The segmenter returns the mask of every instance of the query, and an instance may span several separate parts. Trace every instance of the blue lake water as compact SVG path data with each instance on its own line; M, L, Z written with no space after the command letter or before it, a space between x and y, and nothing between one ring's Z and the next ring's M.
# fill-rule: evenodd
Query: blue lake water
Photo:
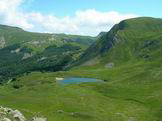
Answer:
M84 83L89 82L87 83L98 82L105 82L102 80L91 78L78 78L74 77L72 78L64 78L66 79L59 81L63 84L77 84Z

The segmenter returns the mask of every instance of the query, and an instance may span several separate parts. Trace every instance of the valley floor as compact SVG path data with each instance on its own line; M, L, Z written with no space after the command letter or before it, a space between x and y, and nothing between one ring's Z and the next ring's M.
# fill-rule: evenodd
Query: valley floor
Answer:
M18 77L15 81L5 85L0 86L0 105L20 110L29 119L35 115L47 117L48 121L162 121L162 66L159 60L159 63L148 62L148 63L141 62L134 64L127 64L119 67L115 67L110 69L100 66L96 67L82 67L73 69L69 71L61 72L55 72L47 73L35 72ZM56 77L73 77L71 76L86 77L90 77L105 80L107 80L103 83L86 83L80 84L62 85L55 81Z

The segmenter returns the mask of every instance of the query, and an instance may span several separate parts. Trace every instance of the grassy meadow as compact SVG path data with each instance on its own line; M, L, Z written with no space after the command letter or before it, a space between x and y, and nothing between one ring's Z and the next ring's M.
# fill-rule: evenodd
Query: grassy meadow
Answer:
M35 72L18 77L11 83L0 87L0 98L1 96L0 104L4 106L13 108L18 109L24 113L29 119L33 116L36 115L47 117L48 121L161 121L162 119L162 71L161 69L162 65L159 60L159 62L141 62L143 61L133 64L122 65L118 67L106 68L101 65L90 67L82 67L74 68L68 71L53 72L45 73L39 72ZM67 85L63 85L56 81L56 77L74 77L72 76L84 77L88 77L101 79L106 81L102 83L88 83Z

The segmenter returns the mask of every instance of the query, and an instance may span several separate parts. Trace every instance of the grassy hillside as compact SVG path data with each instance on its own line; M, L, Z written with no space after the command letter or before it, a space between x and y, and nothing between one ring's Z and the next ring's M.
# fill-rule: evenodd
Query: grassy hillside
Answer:
M17 78L11 83L7 85L0 86L0 104L7 107L11 107L15 109L18 109L23 112L28 119L29 119L35 115L39 112L39 116L47 117L48 121L109 121L107 120L116 121L127 121L131 120L136 121L162 121L162 110L162 79L162 71L161 69L162 65L159 60L159 63L144 62L128 65L112 68L114 69L109 69L101 67L88 67L76 68L66 72L46 73L35 72L27 75L23 75ZM103 83L88 83L76 85L61 85L54 79L57 77L73 77L73 76L98 78L99 79L108 80Z
M18 109L23 112L28 119L36 115L47 117L48 121L162 121L162 55L162 20L153 18L136 18L134 19L126 20L114 26L110 32L102 34L102 36L90 48L89 47L76 63L82 66L76 66L67 71L47 72L40 72L36 71L31 73L25 73L15 77L11 82L10 80L5 84L0 86L0 105L6 107L10 107L14 109ZM79 84L63 85L56 81L56 77L80 77L95 78L104 80L104 83L85 83ZM47 50L51 52L54 48L49 47Z
M84 50L95 41L95 37L86 36L70 35L62 34L34 33L25 31L20 28L2 25L0 25L0 77L0 81L7 80L5 79L10 79L19 74L36 70L43 71L54 71L62 69L62 68L70 62L76 59L83 51Z
M162 46L162 19L160 19L144 17L145 18L138 18L127 20L125 20L116 25L106 34L102 36L82 55L79 61L79 63L83 63L88 61L86 60L92 60L97 57L100 62L98 63L105 63L112 62L116 64L120 64L128 62L137 61L142 60L146 60L150 61L152 60L159 59L161 54ZM93 60L92 63L90 64L93 64Z
M0 25L0 43L4 43L4 47L6 47L15 44L20 44L24 46L31 47L33 48L31 49L37 49L41 50L52 44L58 46L60 46L66 43L72 42L78 44L80 44L82 46L87 47L93 43L95 39L94 37L86 36L72 35L60 34L56 34L40 33L28 32L21 29L22 28L8 26L2 25Z

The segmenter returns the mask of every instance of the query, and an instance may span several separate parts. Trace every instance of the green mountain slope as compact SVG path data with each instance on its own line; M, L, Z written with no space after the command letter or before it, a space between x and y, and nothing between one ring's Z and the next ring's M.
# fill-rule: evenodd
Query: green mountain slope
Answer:
M125 20L116 25L107 33L99 38L98 39L91 47L86 50L84 54L80 57L79 63L83 63L89 60L92 62L91 64L93 64L92 60L97 57L100 62L97 63L105 63L112 62L118 64L120 64L132 61L145 60L152 60L159 59L161 54L162 46L162 19L159 19L144 17L142 18L138 18L127 20Z
M71 42L82 45L83 46L87 47L93 43L95 39L94 37L86 36L73 35L59 34L54 34L42 33L38 33L28 32L21 29L22 28L8 26L2 25L0 25L0 43L2 47L2 42L4 47L9 46L15 44L21 44L25 46L34 47L31 49L35 49L35 48L39 49L43 49L45 48L49 45L53 44L59 46L60 46L66 43Z
M70 62L74 60L90 45L94 42L96 38L95 37L85 36L73 35L59 34L37 33L29 32L25 31L20 28L7 26L3 25L0 25L0 76L0 80L4 80L12 78L17 75L23 73L37 70L42 71L53 71L60 70L66 65Z
M76 61L74 65L78 64L79 66L75 66L67 71L49 72L44 71L40 72L34 72L23 74L21 74L3 85L0 85L0 105L20 110L29 120L39 112L38 116L42 117L46 117L48 121L123 121L162 121L162 55L162 20L153 18L134 18L136 19L125 20L114 26L110 32L101 34L101 37L89 48L81 55L80 59ZM61 78L78 77L95 78L104 80L104 83L88 83L64 85L60 84L56 78ZM50 46L40 53L41 55L47 51L52 52L48 57L51 57L53 52L67 52L70 47L66 45L62 51L62 46L58 47ZM75 48L70 52L76 52L80 53L76 46L72 46ZM3 52L10 50L8 49L2 48ZM25 52L30 50L23 49ZM17 48L12 47L11 50ZM41 58L45 62L49 62ZM30 64L26 66L30 66Z

